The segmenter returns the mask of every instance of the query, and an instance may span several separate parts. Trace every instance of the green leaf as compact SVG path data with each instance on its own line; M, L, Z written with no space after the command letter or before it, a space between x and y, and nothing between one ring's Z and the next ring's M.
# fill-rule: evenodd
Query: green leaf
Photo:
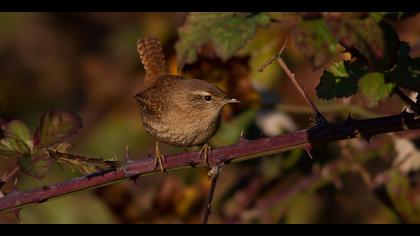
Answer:
M387 83L385 80L385 73L373 72L364 75L358 82L359 91L364 97L368 99L369 106L376 106L378 102L385 99L389 97L395 86L395 83Z
M75 114L62 112L51 111L44 114L41 119L40 124L35 133L34 140L34 145L39 149L52 146L61 142L69 138L80 130L82 127L81 119L77 116Z
M318 97L327 100L335 98L341 98L348 97L356 93L358 88L357 84L360 78L367 71L361 65L347 61L342 61L333 64L327 68L324 72L316 89Z
M18 164L21 171L26 175L35 177L40 179L44 177L48 170L51 164L51 161L47 156L43 155L24 155L18 159Z
M318 19L314 20L308 20L301 22L297 28L292 32L294 40L298 49L302 52L305 58L310 61L314 69L320 68L326 63L337 55L336 49L337 41L332 34L323 19Z
M270 23L270 19L265 13L232 13L190 13L186 20L185 24L179 28L179 40L176 44L177 58L178 64L181 68L185 63L191 64L197 60L197 53L201 46L208 42L212 42L217 55L223 60L226 60L230 57L240 48L244 46L248 39L254 36L258 26L266 26Z
M23 142L27 145L27 147L31 148L33 147L31 134L26 125L22 122L17 120L13 120L7 124L3 127L5 137L13 139L22 141Z
M401 43L398 53L398 61L396 66L390 73L390 80L398 85L413 91L418 91L420 88L420 58L413 59L408 55L410 48L408 43Z
M0 156L6 157L17 156L15 155L26 154L30 154L31 150L22 140L10 138L3 138L5 139L0 139Z

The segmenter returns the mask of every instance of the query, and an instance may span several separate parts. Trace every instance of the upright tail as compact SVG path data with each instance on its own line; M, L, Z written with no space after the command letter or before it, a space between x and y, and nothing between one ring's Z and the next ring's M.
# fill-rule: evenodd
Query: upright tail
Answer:
M153 37L148 37L137 40L137 49L139 53L141 61L144 66L146 73L145 85L153 85L160 76L168 74L168 71L161 44L157 38Z

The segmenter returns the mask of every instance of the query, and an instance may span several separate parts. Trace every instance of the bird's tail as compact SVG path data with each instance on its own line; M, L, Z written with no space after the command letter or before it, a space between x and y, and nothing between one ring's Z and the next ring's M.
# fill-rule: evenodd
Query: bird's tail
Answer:
M137 49L139 53L141 61L144 66L146 72L146 76L145 83L149 85L154 84L159 77L163 75L167 75L169 73L167 67L162 48L160 42L157 38L153 37L148 37L137 40Z

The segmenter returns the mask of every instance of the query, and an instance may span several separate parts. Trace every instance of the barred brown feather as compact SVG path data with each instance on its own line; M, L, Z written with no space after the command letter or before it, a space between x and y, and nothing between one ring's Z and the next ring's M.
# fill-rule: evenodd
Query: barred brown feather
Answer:
M168 71L161 44L157 38L153 37L146 37L137 41L137 49L139 53L141 61L144 66L146 73L145 86L152 86L160 76L168 74Z

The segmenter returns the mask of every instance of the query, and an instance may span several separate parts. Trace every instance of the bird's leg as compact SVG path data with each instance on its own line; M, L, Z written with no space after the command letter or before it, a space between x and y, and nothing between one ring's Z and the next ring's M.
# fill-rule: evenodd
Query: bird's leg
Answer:
M167 162L165 157L160 151L159 147L159 143L160 142L156 141L155 150L155 168L159 167L162 172L166 174L168 172L164 169L163 162L163 161Z
M208 162L209 152L210 154L212 149L211 146L207 143L205 144L204 144L200 151L199 156L201 158L203 154L204 156L204 160L203 160L207 167L210 167Z

